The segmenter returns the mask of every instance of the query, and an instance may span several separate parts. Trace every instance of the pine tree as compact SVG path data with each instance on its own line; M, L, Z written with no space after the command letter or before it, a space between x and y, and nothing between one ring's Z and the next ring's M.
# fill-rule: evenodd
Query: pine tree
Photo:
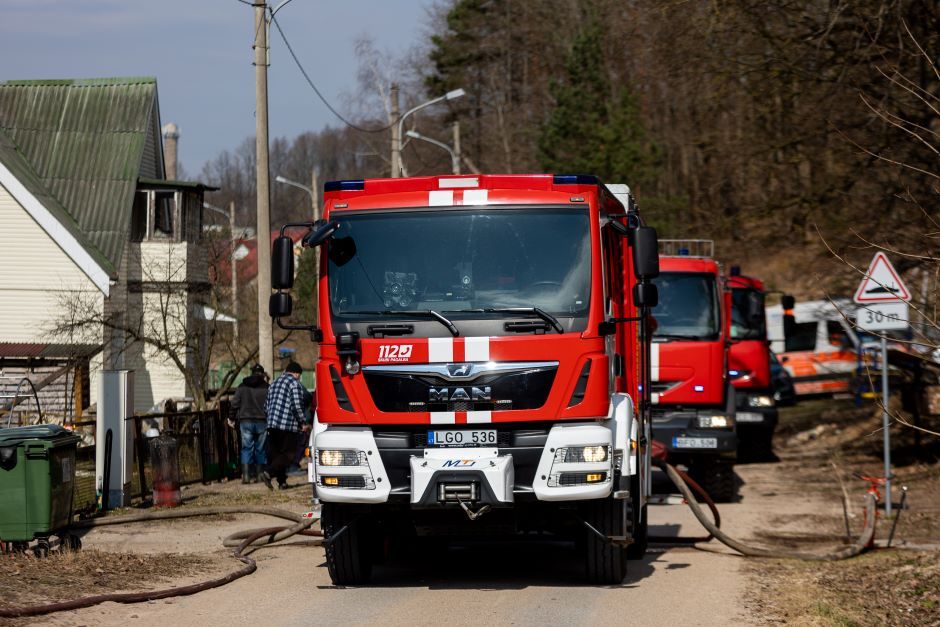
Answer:
M647 138L641 122L638 103L626 86L614 87L609 80L602 49L602 31L595 21L586 27L575 40L565 63L564 80L553 82L550 90L555 102L551 115L543 126L539 142L540 162L546 171L596 174L604 181L617 182L623 181L635 186L652 178L658 152Z

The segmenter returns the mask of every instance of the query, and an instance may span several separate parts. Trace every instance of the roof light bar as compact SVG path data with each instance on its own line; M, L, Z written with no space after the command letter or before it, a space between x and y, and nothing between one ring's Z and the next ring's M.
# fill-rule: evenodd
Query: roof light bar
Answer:
M349 180L329 181L324 184L324 192L347 191L364 191L365 180L359 179L357 180Z
M580 174L557 174L553 176L553 184L559 185L570 184L578 184L595 185L600 183L599 179L594 175Z

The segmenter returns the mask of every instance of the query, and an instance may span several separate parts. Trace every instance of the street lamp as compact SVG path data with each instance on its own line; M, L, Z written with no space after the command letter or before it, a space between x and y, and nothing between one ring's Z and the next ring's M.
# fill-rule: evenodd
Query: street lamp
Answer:
M410 138L425 141L446 150L450 155L452 163L452 174L460 174L460 169L459 158L455 150L446 144L437 140L424 136L412 130L410 130L405 133Z
M230 260L231 274L231 283L232 317L236 320L233 324L233 336L236 341L238 338L238 311L236 255L238 243L235 228L235 202L230 202L228 212L205 202L204 201L203 206L204 208L222 215L229 217L230 233L232 241L231 243L232 249Z
M318 208L317 196L314 188L286 178L278 174L275 178L276 182L299 188L307 192L310 197L313 211L314 220L318 218L317 214L319 213ZM313 180L316 181L316 170L313 171Z
M454 100L463 97L467 93L461 88L459 88L448 92L442 96L438 97L416 106L406 112L399 118L398 125L398 145L393 147L397 153L401 171L392 173L396 178L407 174L401 156L401 138L403 135L404 122L406 118L416 112L425 108L441 102Z

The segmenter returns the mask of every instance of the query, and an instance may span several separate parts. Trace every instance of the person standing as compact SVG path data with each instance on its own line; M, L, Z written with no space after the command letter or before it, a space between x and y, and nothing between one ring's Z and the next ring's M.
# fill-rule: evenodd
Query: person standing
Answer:
M293 459L299 434L307 432L310 427L305 414L305 390L299 379L304 369L297 363L292 361L287 366L283 374L270 385L266 398L268 462L261 477L267 487L273 490L272 479L276 479L279 489L286 488L287 469Z
M235 418L238 422L241 439L242 484L246 484L259 478L267 461L265 448L266 440L266 412L265 407L268 390L268 377L261 365L257 364L252 367L250 376L244 378L236 390L231 406Z

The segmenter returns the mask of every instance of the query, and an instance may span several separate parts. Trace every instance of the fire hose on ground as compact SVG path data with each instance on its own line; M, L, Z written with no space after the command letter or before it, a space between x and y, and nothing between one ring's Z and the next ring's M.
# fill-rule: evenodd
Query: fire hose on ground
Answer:
M223 546L235 548L232 555L245 565L235 572L197 584L154 591L104 594L55 603L22 607L0 608L0 619L42 615L60 611L75 610L106 602L133 603L188 595L224 585L254 572L257 568L256 562L247 555L257 548L281 541L295 535L322 537L322 532L309 529L318 519L279 509L263 507L227 507L223 506L180 510L165 510L120 516L98 518L76 522L71 528L76 529L131 523L224 514L260 514L293 521L293 525L246 530L234 533L223 540ZM708 536L688 538L650 538L651 540L682 544L704 542L714 538L742 555L750 557L828 561L842 560L861 554L870 546L874 535L876 502L873 495L866 493L866 513L864 530L853 545L826 554L780 551L750 546L731 537L721 531L718 510L705 491L682 471L662 460L653 458L653 465L664 470L683 496L698 521L709 532ZM702 497L712 514L713 520L709 518L696 500L693 490Z
M295 535L322 537L322 532L309 529L318 519L275 508L249 506L233 507L221 506L189 509L172 509L120 516L96 518L74 523L70 528L77 529L132 523L225 514L259 514L294 521L292 525L245 530L234 533L223 540L223 545L234 549L232 556L244 564L240 569L220 577L190 585L151 591L103 594L60 602L22 607L0 608L0 618L10 618L34 616L89 607L105 602L134 603L188 595L221 586L253 573L257 568L256 563L248 554L260 547L284 540Z
M824 554L807 553L792 551L778 551L747 545L729 536L720 530L719 526L710 520L695 499L689 487L680 475L680 471L672 465L654 458L653 464L666 472L670 479L680 491L700 524L716 539L735 551L745 556L766 558L795 559L810 561L833 561L845 559L859 555L870 546L874 535L876 502L873 494L866 494L866 508L865 525L861 534L854 544L839 550Z

